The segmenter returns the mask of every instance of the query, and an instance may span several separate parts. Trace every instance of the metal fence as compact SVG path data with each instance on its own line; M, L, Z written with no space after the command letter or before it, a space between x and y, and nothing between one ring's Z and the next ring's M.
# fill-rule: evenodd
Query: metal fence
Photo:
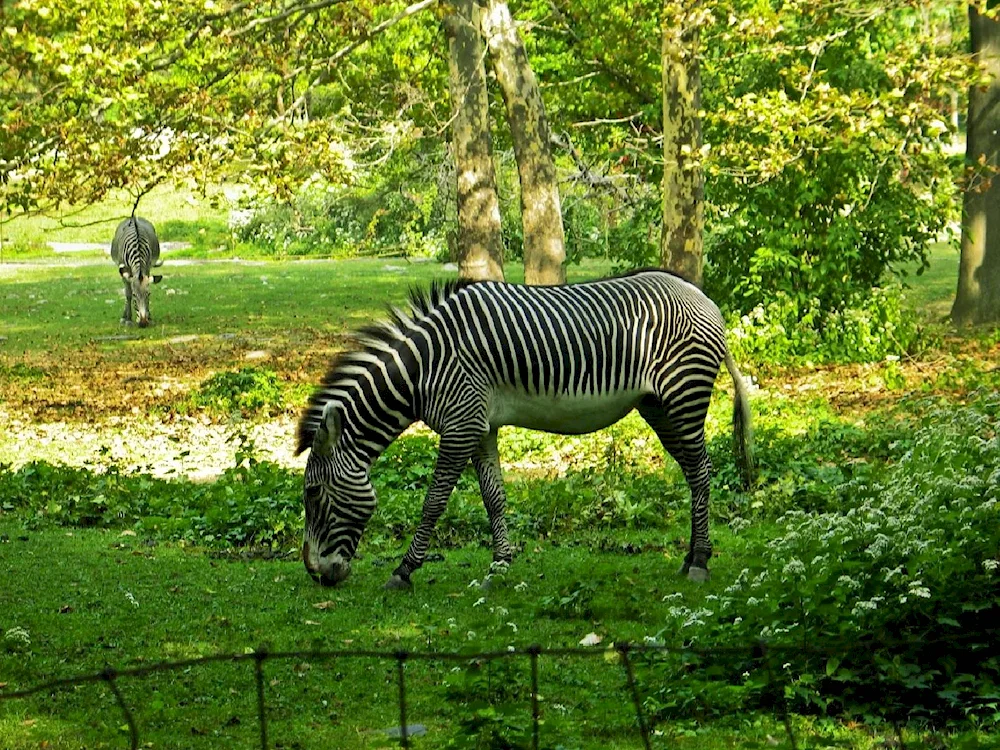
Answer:
M132 749L139 749L140 729L116 682L122 678L142 678L156 673L171 672L219 662L248 663L252 668L256 688L257 718L261 750L269 749L267 706L264 671L266 662L289 660L331 661L358 658L395 662L398 692L399 742L403 748L413 747L408 719L406 664L412 661L441 662L491 662L501 660L526 659L530 661L532 734L531 746L536 750L540 747L541 717L539 694L539 660L544 657L606 658L609 652L607 648L549 648L533 645L525 648L476 653L407 651L337 650L273 651L262 647L250 653L229 653L182 660L168 661L118 670L108 667L99 672L48 681L27 689L0 693L0 701L11 701L78 685L103 683L110 690L125 719ZM648 644L615 643L611 648L616 654L614 661L623 670L628 696L634 708L637 732L645 748L650 749L652 733L643 709L643 702L635 675L633 657L638 654L658 653L710 657L752 657L765 671L769 686L784 688L781 670L774 667L776 657L782 652L814 651L807 647L771 646L764 641L741 648L710 648L673 647ZM799 743L789 718L782 688L775 693L778 697L776 709L791 748L797 750ZM905 750L901 729L894 726L896 746ZM826 654L835 653L827 648L815 652Z

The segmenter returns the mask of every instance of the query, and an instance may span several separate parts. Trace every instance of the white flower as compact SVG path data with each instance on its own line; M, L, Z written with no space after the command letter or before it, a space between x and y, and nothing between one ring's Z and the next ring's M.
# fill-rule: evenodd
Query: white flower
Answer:
M884 601L884 597L876 596L869 600L865 601L859 601L852 610L852 614L857 617L868 611L873 611L877 609L878 603Z
M8 629L4 633L4 640L10 648L26 648L30 646L31 642L30 635L27 629L16 626Z
M992 572L1000 568L1000 560L994 559L986 559L983 564L986 571Z
M922 581L918 580L910 582L909 594L919 598L931 598L931 591L926 587L922 585Z
M486 602L486 597L480 597L473 605L473 607L477 607L480 606Z
M793 576L804 575L806 571L805 565L800 560L793 558L787 562L783 569L783 576Z
M528 586L527 582L523 581L515 585L513 590L520 592L527 590Z

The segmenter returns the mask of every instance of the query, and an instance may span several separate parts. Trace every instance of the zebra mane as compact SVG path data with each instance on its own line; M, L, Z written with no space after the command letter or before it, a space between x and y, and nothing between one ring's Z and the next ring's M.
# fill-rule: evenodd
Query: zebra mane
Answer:
M387 319L356 330L348 337L348 348L335 355L321 382L311 396L301 416L297 427L295 456L310 448L321 421L324 407L331 401L344 394L343 386L354 380L346 371L351 367L369 364L383 355L387 348L405 339L410 331L418 327L420 319L425 317L463 288L475 282L464 280L450 280L443 282L433 281L427 290L412 286L409 291L409 310L405 311L395 307L389 307Z
M409 301L412 314L426 315L463 288L477 282L463 279L451 279L443 282L439 281L432 281L429 288L425 291L418 287L411 286L409 292Z

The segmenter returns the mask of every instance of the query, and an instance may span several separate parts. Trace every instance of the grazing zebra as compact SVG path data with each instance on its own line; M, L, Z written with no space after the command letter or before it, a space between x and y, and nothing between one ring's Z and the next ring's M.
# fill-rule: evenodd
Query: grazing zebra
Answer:
M122 221L117 227L111 246L111 254L113 261L117 264L124 285L125 305L121 320L121 324L131 324L133 320L133 305L137 315L139 327L147 327L151 321L148 304L151 283L159 283L163 276L150 274L151 268L161 266L162 262L159 258L159 244L154 228L150 222L142 218L133 216Z
M340 355L309 402L298 426L298 453L311 448L304 475L305 530L302 555L308 573L325 586L345 580L363 531L377 504L369 473L372 463L407 426L419 419L440 434L439 454L419 525L406 553L385 588L410 588L410 574L423 564L432 532L463 469L472 460L492 530L494 566L505 567L513 558L505 521L505 494L497 448L497 428L508 424L562 434L582 434L608 427L636 408L681 467L692 494L692 538L681 572L693 580L706 580L712 551L708 528L710 461L705 447L704 424L719 365L724 361L735 383L734 430L738 459L746 482L752 482L753 463L749 408L745 384L726 345L723 319L717 307L698 288L665 271L642 271L610 279L564 286L534 287L492 282L454 282L432 287L426 296L413 291L409 313L393 309L391 320L359 332L356 349Z

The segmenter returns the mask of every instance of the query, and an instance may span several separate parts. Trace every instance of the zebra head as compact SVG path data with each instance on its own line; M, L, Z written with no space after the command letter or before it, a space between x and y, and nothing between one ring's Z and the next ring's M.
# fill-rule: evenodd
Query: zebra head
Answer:
M141 268L133 270L124 264L119 264L119 271L123 281L127 283L131 290L131 298L137 317L137 323L139 327L146 327L150 324L149 309L149 297L151 284L160 283L162 275L152 275L143 272Z
M322 585L333 586L350 576L351 563L362 534L376 507L376 496L364 462L355 460L351 451L342 445L342 418L339 405L331 400L324 406L320 422L316 429L306 466L304 487L305 527L302 555L307 572Z

